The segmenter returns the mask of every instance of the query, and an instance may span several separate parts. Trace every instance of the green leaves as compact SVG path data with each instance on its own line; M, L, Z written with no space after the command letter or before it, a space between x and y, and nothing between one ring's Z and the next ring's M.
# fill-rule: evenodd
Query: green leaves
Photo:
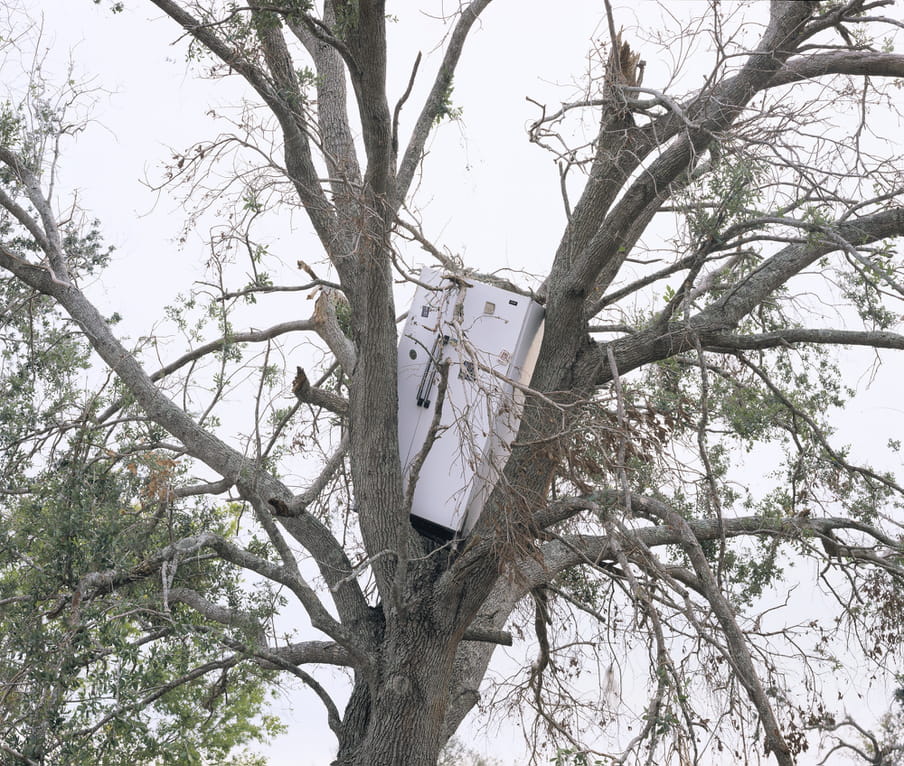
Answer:
M689 240L698 245L709 242L719 242L727 229L754 216L758 204L762 197L761 186L766 170L765 164L745 151L724 155L721 151L701 180L691 186L679 196L685 201L685 218Z
M175 540L209 530L234 537L238 531L235 508L203 502L179 503L172 492L184 469L168 454L145 446L156 438L146 424L126 422L116 429L93 427L90 420L116 391L82 395L90 360L86 340L45 298L8 279L0 281L0 361L0 475L5 493L0 496L0 710L0 742L34 761L71 764L230 763L235 748L271 736L277 725L265 716L267 673L245 659L256 638L243 630L208 622L182 604L166 604L164 588L186 588L263 621L278 601L269 588L245 589L236 570L218 559L200 555L168 562L166 570L147 562ZM86 275L108 258L95 224L83 236L74 231L64 234L74 270ZM85 584L105 572L116 589ZM234 762L254 764L253 756Z
M35 476L35 490L6 505L0 518L0 689L8 715L0 723L0 741L32 759L71 764L174 763L226 763L235 746L271 736L277 728L273 720L263 716L267 673L244 659L243 646L253 648L253 636L205 621L193 609L164 603L161 579L171 588L185 587L263 620L276 601L266 588L256 596L244 593L237 573L218 559L200 555L170 562L166 571L148 567L147 561L170 541L202 529L231 530L233 511L202 505L180 508L170 494L177 466L171 459L149 453L128 463L106 457L93 446L97 436L83 432L75 444L55 465ZM95 572L120 572L116 590L86 585Z
M123 11L125 7L125 3L120 0L113 0L110 4L110 8L113 13L119 13ZM92 0L96 5L100 5L103 0Z
M463 108L454 106L452 100L452 95L454 88L453 80L450 78L448 85L443 94L434 119L434 125L439 125L443 120L448 119L454 121L460 119L463 113Z

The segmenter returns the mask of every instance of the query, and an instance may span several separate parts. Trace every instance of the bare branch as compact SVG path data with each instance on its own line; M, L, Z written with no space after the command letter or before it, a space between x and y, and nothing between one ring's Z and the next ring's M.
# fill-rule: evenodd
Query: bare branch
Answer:
M150 374L149 379L154 382L161 380L185 366L206 356L217 352L236 344L265 342L281 335L296 332L316 331L317 325L313 319L284 322L261 331L251 330L230 335L202 345L188 352L172 362ZM104 422L122 407L122 400L113 403L95 418L99 422Z
M307 403L317 407L322 407L340 416L346 416L348 412L348 401L342 397L329 391L312 386L309 381L305 372L301 367L296 367L297 372L292 384L292 392L300 402Z
M264 629L257 619L248 614L240 612L235 609L216 604L201 596L197 591L183 587L173 587L168 590L169 603L183 603L208 619L229 627L239 628L246 631L255 636L257 640L262 641L264 636Z
M512 646L513 641L511 633L505 631L473 625L465 631L462 641L483 642L507 646Z
M339 292L323 289L317 299L312 322L314 328L327 344L342 367L349 373L356 367L357 354L354 343L343 332L337 313L337 304L344 306L347 311L348 306L346 299Z
M798 343L809 344L822 344L846 346L866 346L875 348L904 349L904 336L892 332L882 331L863 331L810 328L790 328L784 330L752 335L742 335L719 332L707 333L701 336L701 342L705 338L704 346L708 351L725 352L745 350L757 350L782 347L790 347Z
M417 120L408 144L398 168L395 193L396 197L395 208L401 203L410 186L418 165L422 158L425 144L437 118L440 114L452 86L452 79L470 29L491 0L472 0L461 12L452 33L434 83Z
M284 134L284 148L288 173L324 247L331 253L336 236L334 211L320 187L319 177L312 158L309 142L303 127L303 118L297 110L297 106L286 102L279 90L280 82L275 89L270 80L257 68L244 59L238 51L230 47L217 36L211 27L200 22L174 0L151 0L166 14L227 65L242 75L277 116ZM297 80L290 84L297 92ZM274 51L274 62L281 51ZM293 72L290 61L288 70Z
M40 231L36 239L44 250L54 276L58 281L66 283L70 281L69 271L65 259L59 228L49 202L42 192L39 178L23 161L6 147L0 147L0 161L4 162L19 179L30 202L37 211L41 221ZM11 207L3 204L33 235L39 228L36 222L27 223L30 219L26 212L13 203Z
M904 58L901 54L881 53L870 50L841 51L804 56L789 60L769 81L766 87L771 88L832 75L866 76L873 77L904 77Z

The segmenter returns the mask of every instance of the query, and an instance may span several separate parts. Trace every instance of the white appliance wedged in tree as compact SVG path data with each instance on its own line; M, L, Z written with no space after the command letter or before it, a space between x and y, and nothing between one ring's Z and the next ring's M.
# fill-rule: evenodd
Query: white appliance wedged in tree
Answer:
M412 505L412 522L424 533L445 538L469 534L503 469L519 426L525 395L515 384L529 384L542 338L544 308L530 298L491 285L425 268L422 273L398 346L399 443L405 486L409 485L413 465L425 445L438 404L442 408L437 437L418 471ZM449 362L446 393L441 403L436 400L440 382L439 363Z

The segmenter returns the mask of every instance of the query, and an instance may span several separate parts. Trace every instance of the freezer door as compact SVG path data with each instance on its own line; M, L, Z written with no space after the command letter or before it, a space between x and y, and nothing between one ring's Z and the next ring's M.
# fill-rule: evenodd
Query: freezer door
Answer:
M471 531L504 469L510 455L513 442L517 436L523 411L524 395L521 387L529 384L536 362L543 333L543 308L538 304L531 300L521 320L521 332L515 344L505 375L505 383L493 397L492 403L494 415L493 425L488 436L480 462L476 469L471 493L468 499L462 532L465 536Z

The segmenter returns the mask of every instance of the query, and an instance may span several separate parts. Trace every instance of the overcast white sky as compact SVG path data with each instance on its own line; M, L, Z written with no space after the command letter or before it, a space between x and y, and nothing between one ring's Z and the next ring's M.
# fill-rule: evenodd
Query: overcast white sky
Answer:
M27 0L28 13L43 26L43 44L49 48L49 69L63 76L63 64L71 52L77 77L95 86L93 120L74 142L63 147L61 202L75 189L81 206L101 220L104 234L118 249L112 270L91 288L103 311L125 315L124 329L134 336L149 332L163 306L197 274L197 264L205 257L202 231L180 249L174 241L183 223L184 209L165 194L158 196L142 183L143 178L159 179L161 164L170 158L170 148L182 149L221 130L205 114L238 102L242 90L236 83L199 81L189 66L176 27L143 0L127 0L124 14L111 15L107 0L96 6L88 0ZM602 2L570 0L555 4L555 14L544 0L496 0L475 29L455 79L454 104L463 110L461 121L443 126L431 144L419 200L427 234L480 269L511 267L541 273L555 247L564 221L556 168L549 155L528 144L524 127L539 114L527 96L556 108L559 102L578 98L587 72L587 53L594 41L606 38ZM401 18L391 26L390 99L404 91L416 52L429 54L405 114L412 118L438 59L443 25L410 9L416 4L395 2L388 9ZM295 711L286 718L292 730L270 752L272 766L328 764L334 748L321 710L310 694L294 695ZM904 432L898 376L881 370L872 389L837 419L849 438L866 446L876 432L892 435ZM295 282L294 260L317 257L302 216L292 226L273 231L273 249L287 265L283 280ZM619 23L629 29L639 22L650 30L661 13L653 3L640 2L619 16ZM645 82L658 83L670 61L649 60ZM688 1L670 4L675 16L688 16L705 4ZM439 14L443 2L426 2Z

